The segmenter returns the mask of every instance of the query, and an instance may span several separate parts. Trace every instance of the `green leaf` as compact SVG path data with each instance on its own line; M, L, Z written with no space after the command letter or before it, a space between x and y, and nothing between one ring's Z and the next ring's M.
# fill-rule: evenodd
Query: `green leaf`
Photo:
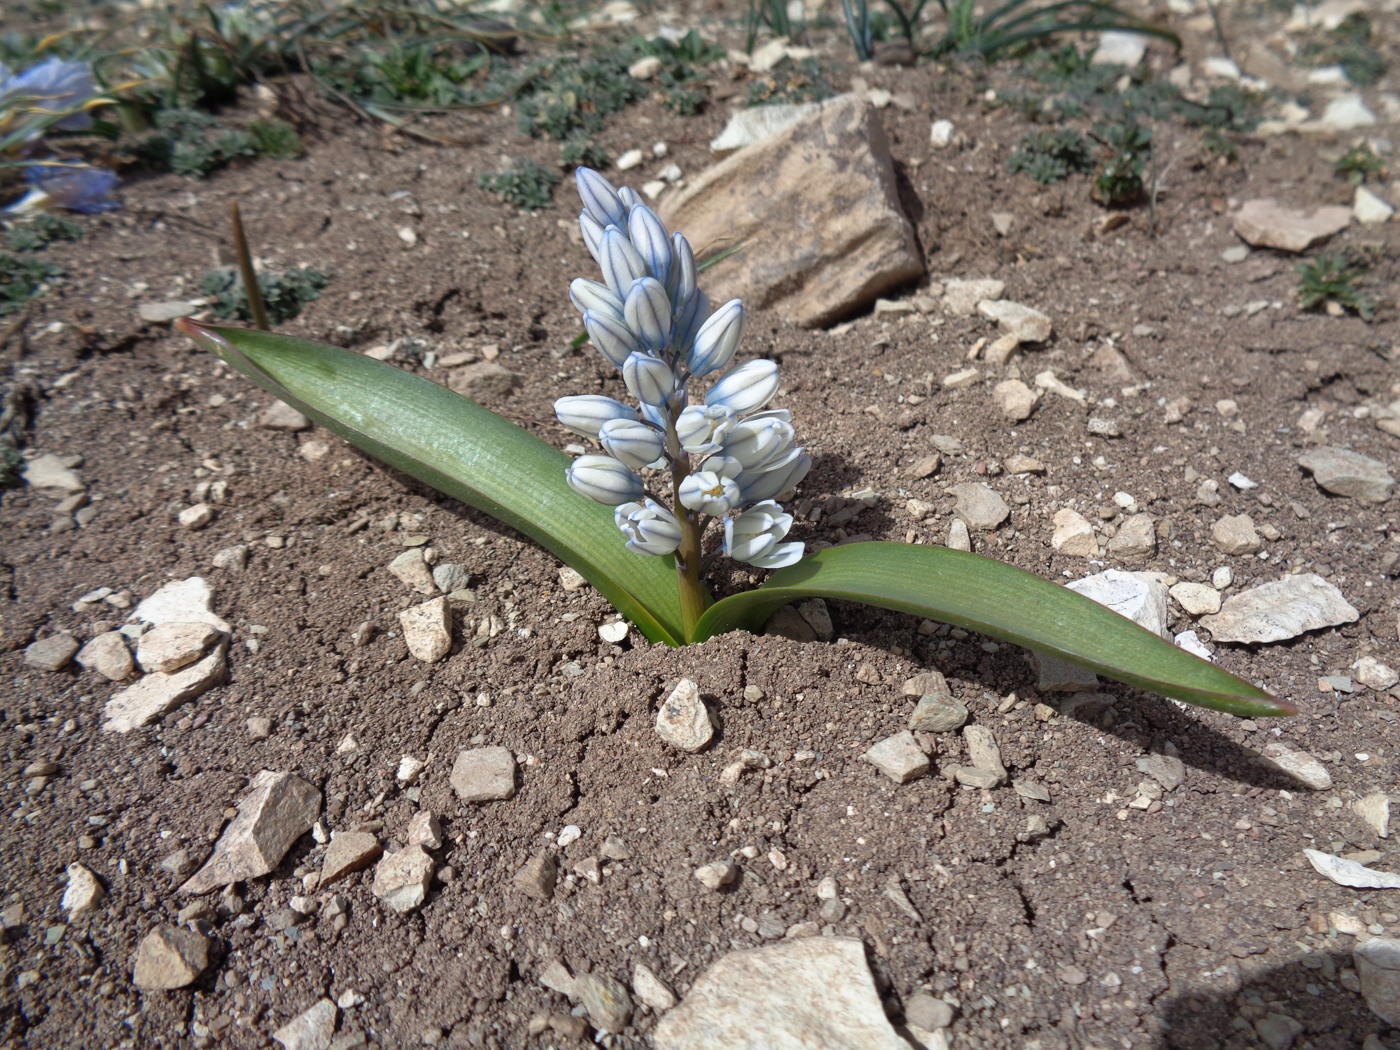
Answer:
M758 630L777 607L809 597L826 597L874 605L956 625L1070 661L1128 684L1198 705L1243 716L1296 715L1293 706L1166 641L1086 597L1006 563L941 547L872 542L828 548L772 575L762 587L717 601L702 617L691 640L696 642L733 629Z
M610 509L579 496L568 487L564 474L569 457L472 401L426 379L351 351L253 330L198 325L182 319L179 329L273 394L369 454L525 534L582 575L650 640L678 646L683 634L675 568L669 559L639 556L625 549Z

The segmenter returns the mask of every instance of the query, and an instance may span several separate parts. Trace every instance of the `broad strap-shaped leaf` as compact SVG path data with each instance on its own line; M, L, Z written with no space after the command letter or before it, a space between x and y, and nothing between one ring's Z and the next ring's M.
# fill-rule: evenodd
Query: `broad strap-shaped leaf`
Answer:
M1242 716L1296 715L1296 709L1259 688L1175 646L1116 613L1079 594L1009 564L948 548L872 542L829 548L773 574L761 588L725 598L709 608L697 626L694 642L740 627L756 631L781 605L811 597L825 597L874 605L963 627L1069 661L1128 684L1198 705Z
M334 347L246 329L205 326L181 320L179 329L267 390L365 452L525 534L578 572L650 640L678 646L683 635L674 566L669 559L641 556L626 550L611 509L581 497L564 481L568 457L512 423L444 387L372 358Z

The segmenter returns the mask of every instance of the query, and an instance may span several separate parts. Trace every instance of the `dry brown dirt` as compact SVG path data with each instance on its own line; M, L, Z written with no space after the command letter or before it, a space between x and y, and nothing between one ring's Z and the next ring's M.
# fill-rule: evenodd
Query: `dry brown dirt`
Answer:
M269 398L164 325L139 321L137 303L190 297L205 270L230 260L224 215L235 198L267 263L325 268L334 281L286 332L361 350L398 341L394 362L445 383L449 370L422 357L491 352L523 381L496 409L560 447L571 440L551 419L556 396L621 387L592 349L566 350L578 328L566 285L589 270L568 177L545 212L522 213L479 188L475 177L521 155L555 164L558 146L520 138L508 113L483 110L433 126L476 144L439 147L337 116L312 129L304 160L264 161L196 183L165 175L127 181L121 211L89 221L84 241L51 249L70 275L6 342L8 379L37 395L29 450L75 457L96 511L82 528L56 522L54 500L19 486L3 493L1 905L23 908L0 942L0 1041L9 1046L254 1046L322 996L347 997L338 1028L380 1046L582 1046L558 1033L527 1035L532 1019L572 1009L537 979L551 959L627 981L642 961L682 993L722 953L823 926L861 937L893 1021L921 989L955 1002L955 1048L1259 1046L1255 1021L1280 1013L1302 1025L1295 1045L1342 1050L1387 1030L1358 994L1344 915L1375 933L1400 933L1395 894L1339 888L1312 872L1300 850L1378 850L1380 869L1400 860L1348 804L1397 780L1397 694L1320 687L1365 655L1397 660L1394 508L1327 496L1295 461L1324 440L1398 465L1400 446L1365 411L1397 397L1392 306L1373 323L1299 310L1292 257L1264 250L1231 265L1229 212L1244 198L1275 195L1298 204L1349 203L1351 190L1330 169L1346 141L1243 137L1237 164L1196 163L1198 134L1164 123L1156 132L1167 170L1155 218L1142 208L1108 231L1082 177L1045 189L1005 169L1025 119L983 103L997 76L924 65L858 73L915 104L882 110L931 280L990 276L1055 319L1055 339L1013 362L1028 377L1051 368L1089 402L1047 395L1027 422L1011 424L992 405L995 367L965 390L941 386L992 327L980 318L867 314L834 331L799 331L764 313L753 316L744 353L777 358L800 436L816 457L801 506L839 510L861 488L880 498L843 525L802 522L795 536L817 546L853 537L944 543L957 483L987 481L1014 507L1004 527L973 536L974 550L1058 580L1122 566L1200 582L1229 565L1236 591L1296 570L1327 576L1361 613L1357 622L1268 646L1213 645L1219 664L1297 703L1295 720L1246 722L1104 682L1110 701L1047 718L1028 653L908 617L833 603L834 643L736 634L683 650L598 639L612 611L590 590L565 591L550 555L319 431L288 435L256 425ZM371 895L372 868L326 890L305 890L325 851L306 834L272 875L246 882L194 920L214 941L212 964L190 989L143 993L130 979L137 943L191 902L174 889L219 835L248 779L263 768L296 773L322 790L325 829L371 829L390 847L420 808L440 815L446 839L427 903L401 917ZM199 575L215 586L214 609L234 626L227 681L151 726L122 736L101 732L101 707L117 687L87 671L36 671L21 659L32 640L66 630L82 641L123 620L120 608L72 611L78 597L102 585L143 599L164 582ZM965 758L957 735L933 738L934 775L897 787L859 758L872 743L904 728L915 701L901 683L933 667L997 738L1012 774L1048 787L1050 802L958 787L938 771ZM411 535L470 570L475 601L458 606L455 651L431 667L408 657L396 613L420 600L385 569ZM1063 557L1050 546L1053 512L1073 506L1107 533L1123 522L1122 491L1158 523L1158 554L1131 567ZM701 171L729 101L682 120L649 99L613 121L599 140L614 154L662 140L685 173ZM477 741L525 756L514 799L465 808L447 783L454 756ZM715 745L695 756L672 751L654 733L656 704L685 675L697 679L721 726ZM1335 786L1316 793L1254 762L1252 750L1281 739L1324 760ZM514 874L567 825L577 825L552 901L518 893ZM1172 746L1186 764L1185 782L1148 809L1136 808L1140 758ZM1261 555L1228 557L1211 546L1210 526L1225 513L1273 527ZM97 873L109 895L95 915L71 922L59 905L72 862ZM175 522L202 480L228 483L211 525L191 532ZM725 893L705 890L693 869L732 855L743 874ZM611 836L626 845L596 885L571 871ZM931 477L911 475L938 435L961 442ZM1340 235L1394 258L1395 224ZM746 748L773 762L726 786L717 777ZM644 1008L610 1046L646 1046L656 1015ZM815 887L835 877L846 914L824 920ZM246 571L215 569L215 552L246 543ZM928 126L951 118L959 143L935 152ZM1002 464L1016 453L1040 459L1044 473L1011 475ZM415 787L395 779L404 755L428 763ZM60 768L37 788L22 770L45 758ZM1090 433L1089 416L1116 419L1119 437ZM898 878L919 919L885 896ZM294 896L308 897L310 916L286 926ZM1218 482L1219 506L1197 501L1202 480ZM1225 480L1238 470L1260 484L1240 492ZM251 717L271 719L270 737L250 736ZM991 212L1012 214L1007 235L994 232ZM339 922L323 910L334 895L348 906ZM847 61L835 34L823 54ZM915 521L910 497L935 507ZM639 185L661 161L626 176Z

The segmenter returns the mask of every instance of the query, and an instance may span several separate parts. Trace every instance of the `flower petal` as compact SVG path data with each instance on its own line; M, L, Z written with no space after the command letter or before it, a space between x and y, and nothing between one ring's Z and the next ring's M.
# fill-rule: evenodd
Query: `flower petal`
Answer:
M641 498L644 494L644 488L641 478L616 459L609 456L589 454L577 457L566 471L566 481L578 493L597 502L614 506Z

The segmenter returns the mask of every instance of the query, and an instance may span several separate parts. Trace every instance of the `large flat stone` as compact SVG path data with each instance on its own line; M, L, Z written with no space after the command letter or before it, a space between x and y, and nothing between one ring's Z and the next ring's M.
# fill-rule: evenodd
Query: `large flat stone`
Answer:
M1359 615L1334 585L1316 574L1298 574L1252 588L1225 600L1219 614L1203 617L1199 622L1210 631L1217 642L1265 643L1286 640L1309 631L1356 621Z
M798 325L814 327L832 323L861 310L884 292L921 275L924 269L911 225L901 209L887 138L877 115L862 98L847 94L826 102L786 130L743 149L703 173L663 207L663 220L689 239L699 257L738 245L739 250L705 271L701 284L715 304L738 296L751 308L771 308Z

